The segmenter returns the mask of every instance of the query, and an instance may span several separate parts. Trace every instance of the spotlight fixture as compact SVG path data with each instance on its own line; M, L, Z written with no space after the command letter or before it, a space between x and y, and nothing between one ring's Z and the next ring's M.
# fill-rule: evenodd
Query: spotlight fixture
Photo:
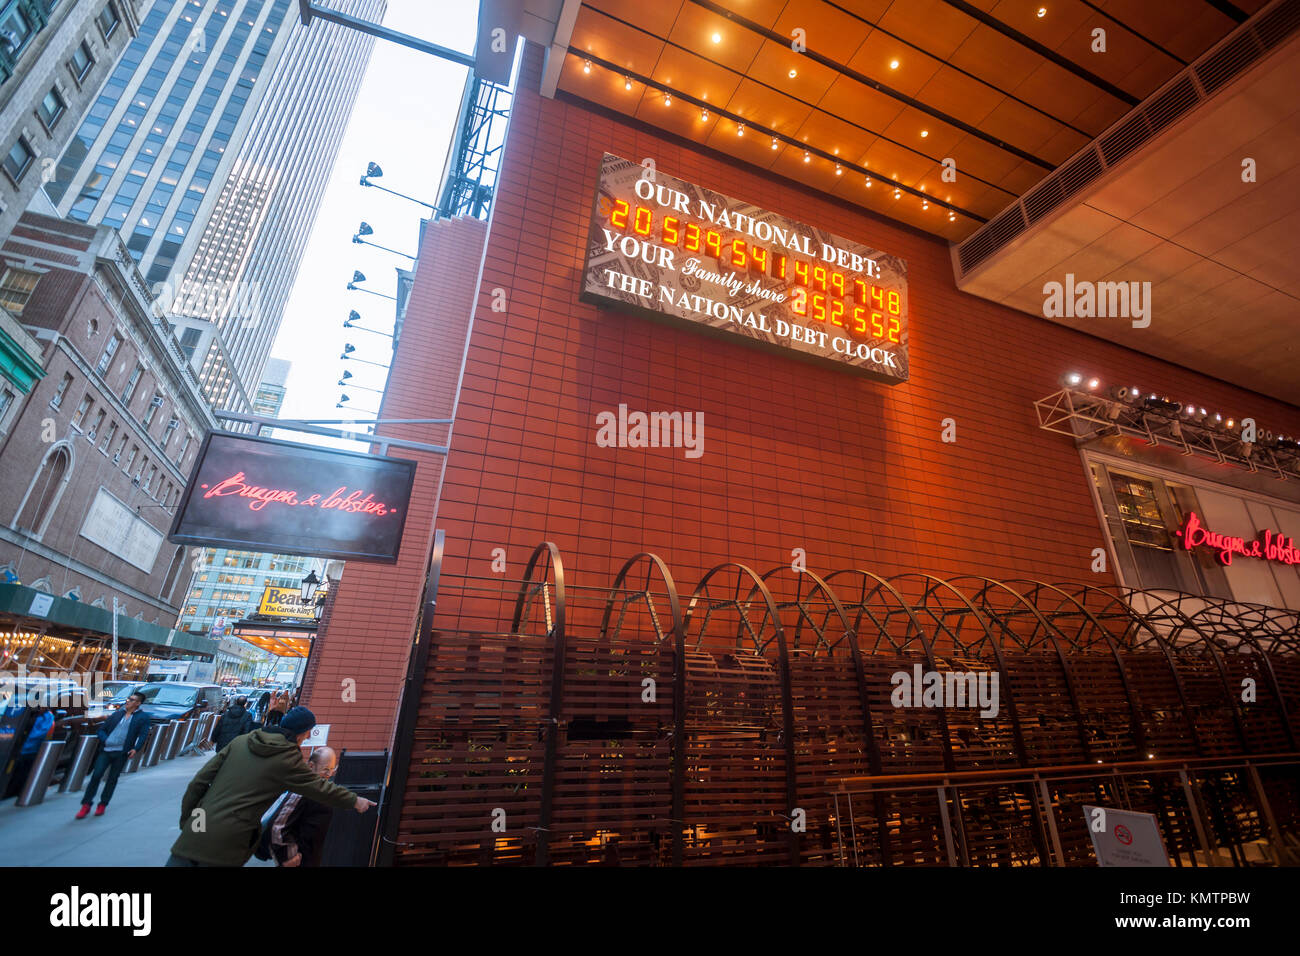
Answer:
M929 137L928 136L928 130L922 130L919 135L923 138Z
M803 161L806 163L809 163L811 159L811 156L809 152L805 150Z
M665 92L663 102L664 106L671 106L672 99L670 93Z
M835 168L835 175L838 176L842 175L843 171L842 167L837 164Z
M950 211L948 215L948 220L955 223L956 219L955 213Z
M927 210L929 205L928 200L923 200L922 207L923 210Z
M890 62L889 66L891 70L895 70L899 68L899 60L895 59Z
M720 32L714 32L711 38L713 43L717 44L720 43L722 38Z
M584 63L583 70L584 74L591 74L592 64L590 60L586 60Z
M1070 388L1076 388L1083 383L1083 376L1079 373L1075 372L1071 372L1061 376L1061 384Z
M778 139L774 136L771 141L771 150L778 150Z
M1170 401L1167 397L1158 396L1152 392L1144 401L1144 405L1148 410L1167 413L1168 414L1176 414L1180 411L1182 407L1180 403Z
M797 74L797 70L793 68L789 70L788 75L789 78L792 79L796 78Z
M1046 16L1047 11L1045 7L1040 7L1037 11L1037 17L1041 19Z
M625 90L630 91L632 90L632 81L630 77L625 77Z
M701 121L707 121L709 117L709 113L707 108L701 108L701 112L700 117Z
M895 188L893 196L894 199L898 199L901 195L901 191L897 188Z
M744 124L737 124L737 137L743 137L744 133Z
M1094 377L1088 380L1085 387L1090 391L1096 390L1100 385L1100 381L1098 378Z
M871 188L872 184L872 179L868 176L865 180L865 184L866 188Z

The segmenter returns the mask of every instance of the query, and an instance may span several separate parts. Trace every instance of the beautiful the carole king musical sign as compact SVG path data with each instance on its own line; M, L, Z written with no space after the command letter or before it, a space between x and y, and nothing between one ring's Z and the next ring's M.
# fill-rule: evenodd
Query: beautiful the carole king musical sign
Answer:
M760 346L819 361L895 384L908 380L908 312L906 263L899 258L620 158L605 153L591 219L582 297L631 309L651 317L692 324Z

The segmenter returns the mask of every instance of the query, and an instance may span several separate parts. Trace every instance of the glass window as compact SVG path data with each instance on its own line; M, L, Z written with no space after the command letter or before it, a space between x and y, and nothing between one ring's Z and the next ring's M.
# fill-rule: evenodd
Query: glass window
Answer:
M133 444L128 458L123 468L123 470L129 474L139 453L139 446Z
M35 288L41 274L20 269L8 268L0 278L0 306L16 317L21 315Z
M31 34L31 26L22 10L16 5L12 5L9 13L4 15L0 23L0 47L4 48L11 58L16 58L18 51L24 46Z
M96 17L96 21L99 25L105 39L111 37L120 23L120 19L118 15L113 2L109 2L104 6Z
M18 183L33 163L35 158L34 154L27 140L20 135L3 160L3 168L13 182Z
M87 43L83 41L75 50L69 64L74 75L79 81L83 79L93 66L94 60Z
M93 405L93 399L87 394L81 401L72 419L72 425L79 428Z
M116 352L122 343L122 337L115 332L111 337L103 352L96 368L97 374L103 376L110 370L113 358Z
M114 420L110 425L108 430L105 434L99 449L102 453L107 454L118 431L118 423Z
M0 388L0 427L2 427L9 412L16 400L16 393L6 385Z
M92 426L85 436L89 441L93 443L98 435L106 417L106 409L99 410Z
M156 415L159 408L161 408L164 400L161 393L155 393L144 416L143 422L146 427L151 425Z
M137 364L128 381L121 396L123 403L129 408L139 381L143 371L142 365Z
M73 376L65 372L53 398L50 400L50 407L56 409L60 408L65 394L68 388L73 383Z
M56 87L51 87L41 102L38 109L41 118L47 128L52 130L59 119L66 110L66 104Z

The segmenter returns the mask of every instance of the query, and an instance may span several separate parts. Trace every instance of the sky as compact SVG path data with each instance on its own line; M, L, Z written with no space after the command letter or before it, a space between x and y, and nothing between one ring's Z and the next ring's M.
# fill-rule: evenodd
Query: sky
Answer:
M368 240L415 255L420 219L431 214L427 208L358 183L370 161L384 169L378 184L434 204L468 71L465 67L388 42L377 40L271 354L291 362L281 418L373 418L380 395L360 388L342 388L337 384L345 368L354 374L349 383L382 389L385 369L339 359L346 342L356 347L353 357L387 364L392 352L390 338L342 327L351 309L360 312L363 326L391 333L395 319L395 302L345 288L355 269L367 275L364 287L392 296L396 291L396 268L409 268L412 260L350 241L363 219L375 230ZM384 25L454 50L473 53L477 23L477 0L389 0ZM309 443L357 445L280 432L276 436ZM352 412L334 408L344 390L350 395Z

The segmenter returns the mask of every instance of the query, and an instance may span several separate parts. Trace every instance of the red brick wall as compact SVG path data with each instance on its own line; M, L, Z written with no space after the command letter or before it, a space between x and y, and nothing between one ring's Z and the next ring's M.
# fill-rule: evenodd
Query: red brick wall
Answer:
M1294 408L956 290L947 244L695 146L572 101L542 99L536 92L540 53L532 48L512 117L439 517L447 533L447 571L487 575L492 547L507 546L514 576L538 540L553 539L581 584L604 586L625 558L643 549L659 553L688 595L705 570L728 559L765 569L790 560L791 548L804 547L812 570L859 566L885 574L908 570L1112 583L1090 573L1091 551L1105 544L1078 453L1068 439L1038 429L1032 402L1055 391L1060 374L1073 368L1108 382L1133 383L1292 432L1300 421ZM639 160L653 156L660 170L904 257L909 267L911 381L891 387L578 301L593 188L604 151ZM594 444L596 414L624 402L632 409L704 412L705 456L687 460L680 449L605 449ZM509 313L490 312L491 288L507 289ZM957 442L941 442L941 419L955 418Z
M1105 544L1078 452L1067 438L1039 430L1032 402L1057 390L1059 375L1072 369L1258 420L1261 428L1300 432L1297 409L1149 357L957 291L945 243L652 129L571 101L537 95L541 51L530 46L515 99L437 518L448 534L444 574L490 577L493 548L507 548L508 577L519 578L532 547L546 538L560 545L570 582L605 587L625 558L646 549L662 556L687 597L707 568L732 559L762 570L791 561L791 548L805 548L810 569L824 572L853 565L886 574L909 570L1111 584L1111 576L1091 574L1092 550ZM603 151L637 159L653 157L662 171L904 257L909 267L911 381L892 387L581 302L578 296L594 184ZM327 681L373 669L375 689L396 687L413 627L418 588L413 554L423 557L431 502L420 499L397 570L347 570L374 584L340 592L340 625L346 600L357 602L350 624L331 626L328 640L350 642ZM446 367L459 359L463 328L445 309L477 267L476 253L467 248L460 263L434 269L423 259L385 411L430 414L443 407ZM632 410L704 412L704 457L686 460L681 449L597 448L595 415L622 402ZM506 629L509 608L468 609L447 598L439 603L440 624ZM377 740L391 722L396 693L383 708L328 711L362 739ZM957 442L941 442L941 420L955 419ZM505 289L508 309L492 312L493 289Z
M392 448L388 454L418 461L411 505L407 514L401 551L396 566L349 561L316 642L302 700L322 723L331 723L330 744L350 749L383 749L390 746L424 579L444 458L435 454ZM451 418L486 226L476 219L428 222L422 235L417 274L379 418ZM379 427L382 435L433 444L446 443L447 426L398 425ZM345 681L354 680L355 700L344 700Z

